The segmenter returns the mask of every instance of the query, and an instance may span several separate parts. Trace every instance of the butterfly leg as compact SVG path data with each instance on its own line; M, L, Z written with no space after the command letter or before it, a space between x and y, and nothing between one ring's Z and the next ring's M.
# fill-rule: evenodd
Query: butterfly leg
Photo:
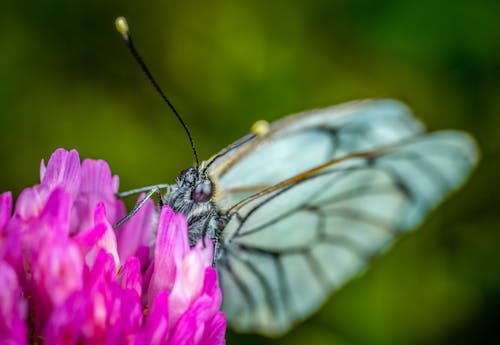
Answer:
M202 237L202 242L204 249L206 246L205 238L206 236L208 231L209 225L210 227L210 222L215 214L214 210L212 210L206 219L203 226Z
M160 189L159 188L155 191L157 192L158 203L160 210L164 205L165 203L162 196Z
M150 192L151 190L168 188L171 185L167 184L160 184L156 185L148 186L131 190L123 192L117 193L116 196L118 198L123 198L128 196L145 192Z
M220 252L222 244L222 239L220 236L216 236L214 239L214 251L212 263L212 267L214 267L215 269L216 261L218 261L219 260Z
M212 228L210 230L211 222L215 216L216 218L217 212L213 208L208 215L204 223L201 237L202 241L203 248L207 247L206 246L206 240L207 234L213 241L213 246L214 244L213 252L212 267L215 267L216 260L218 257L218 251L221 243L221 239L220 234L216 229L214 229L212 224Z
M113 229L117 229L118 228L127 221L138 212L140 208L142 208L147 201L147 200L151 198L153 194L158 193L159 197L159 202L163 203L163 201L161 195L160 189L159 187L155 187L155 188L149 190L148 192L142 200L138 203L136 205L128 214L117 222L113 227Z

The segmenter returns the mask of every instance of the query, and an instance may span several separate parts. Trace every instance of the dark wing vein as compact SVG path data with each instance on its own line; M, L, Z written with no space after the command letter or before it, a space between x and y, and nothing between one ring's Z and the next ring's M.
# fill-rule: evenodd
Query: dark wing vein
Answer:
M253 309L256 305L256 301L253 297L249 289L242 281L234 271L229 260L221 260L220 265L229 276L241 293L249 309Z
M327 171L321 171L314 175L308 176L303 179L288 185L281 189L280 189L264 198L248 212L245 216L241 216L238 211L231 214L237 214L237 217L240 222L238 229L235 234L235 236L243 237L275 223L305 208L310 208L314 206L309 203L315 200L319 199L322 195L328 191L327 187L331 187L340 182L345 178L352 177L349 174L354 172L357 173L374 171L374 169L370 167L366 168L361 166L361 167L338 169L331 169ZM268 202L286 192L297 184L306 182L308 180L330 174L333 175L332 179L324 183L323 187L318 189L317 193L312 195L302 204L280 216L272 219L268 222L253 229L248 230L241 234L240 230L245 224L247 220L251 217L253 213L257 211Z
M264 293L265 297L267 303L275 314L278 314L278 306L276 305L276 301L273 295L273 290L269 283L264 276L253 263L244 258L238 253L231 251L232 256L241 263L245 265L258 281L263 288Z
M412 227L449 191L458 186L465 178L473 162L474 149L463 137L445 134L441 136L417 137L394 146L349 154L301 173L262 191L238 203L230 209L227 215L232 222L234 231L228 232L223 250L223 267L239 290L248 304L259 303L258 296L262 296L260 313L269 310L268 319L285 317L284 323L277 322L268 328L259 321L247 321L242 329L257 329L263 326L270 333L283 331L317 307L317 300L312 299L302 302L293 289L301 283L302 273L306 272L307 278L318 284L304 283L299 291L313 291L321 286L318 300L356 274L374 256L393 242L399 233ZM243 271L252 276L262 294L243 287L245 280L238 277L243 272L236 272L227 262L233 260L246 267ZM290 233L290 238L284 238L282 243L264 241L273 229L280 236ZM343 145L337 129L320 129L331 133L332 145ZM303 228L288 232L287 227L293 225L295 220L299 219ZM273 215L271 208L257 213L265 205L282 207ZM258 264L271 264L272 268L262 269ZM312 193L300 194L308 188ZM292 198L293 202L289 204L287 198ZM293 188L308 183L302 188ZM361 130L356 130L357 138Z
M326 273L316 257L312 254L311 249L313 248L309 248L309 250L305 251L304 251L303 255L314 276L324 291L328 291L330 283L329 282L326 277L327 277Z

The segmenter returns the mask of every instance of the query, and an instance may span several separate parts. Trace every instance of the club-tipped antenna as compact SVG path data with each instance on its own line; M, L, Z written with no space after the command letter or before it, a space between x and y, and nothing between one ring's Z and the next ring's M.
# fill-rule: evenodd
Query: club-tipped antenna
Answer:
M115 21L115 25L118 32L121 34L125 41L129 50L153 86L170 108L184 129L189 139L194 156L196 164L196 169L199 170L199 161L197 152L194 143L193 139L185 123L179 114L176 110L152 75L148 68L136 49L132 41L129 31L128 23L124 17L118 17Z

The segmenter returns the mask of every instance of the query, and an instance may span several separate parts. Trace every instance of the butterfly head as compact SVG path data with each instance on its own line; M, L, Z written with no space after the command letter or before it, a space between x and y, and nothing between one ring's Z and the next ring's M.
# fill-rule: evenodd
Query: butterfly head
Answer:
M203 203L207 202L211 200L213 196L215 191L215 187L213 183L209 177L203 172L193 167L182 170L176 180L177 184L180 189L185 189L190 190L190 198L193 202L198 203Z

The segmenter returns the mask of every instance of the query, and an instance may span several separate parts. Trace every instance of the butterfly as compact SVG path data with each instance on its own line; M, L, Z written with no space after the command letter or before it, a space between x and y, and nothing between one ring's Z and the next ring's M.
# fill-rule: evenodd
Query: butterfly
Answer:
M213 239L215 246L214 265L218 272L224 297L223 308L231 325L237 330L272 335L282 334L317 310L329 295L365 269L372 258L386 251L400 235L418 226L429 212L447 195L462 185L478 161L478 148L473 138L465 132L451 130L429 133L404 104L394 100L374 100L358 101L286 117L270 124L260 121L253 127L251 132L200 165L189 131L148 71L132 44L124 19L118 18L117 27L124 37L130 49L150 80L184 126L192 145L196 162L195 167L184 169L176 179L176 183L151 186L120 193L121 197L147 191L145 198L115 228L131 217L153 194L158 193L160 202L184 214L187 220L190 244L193 245L207 236Z
M478 159L477 147L473 138L464 132L456 131L427 132L406 106L394 100L369 100L349 103L290 116L268 125L260 122L253 131L197 167L182 170L174 185L158 185L168 189L163 201L187 217L191 245L208 235L216 242L215 266L218 272L224 296L223 308L231 325L237 330L257 332L268 335L280 335L318 309L331 293L364 270L371 258L383 252L401 235L419 225L428 213L449 193L456 189L465 181Z

